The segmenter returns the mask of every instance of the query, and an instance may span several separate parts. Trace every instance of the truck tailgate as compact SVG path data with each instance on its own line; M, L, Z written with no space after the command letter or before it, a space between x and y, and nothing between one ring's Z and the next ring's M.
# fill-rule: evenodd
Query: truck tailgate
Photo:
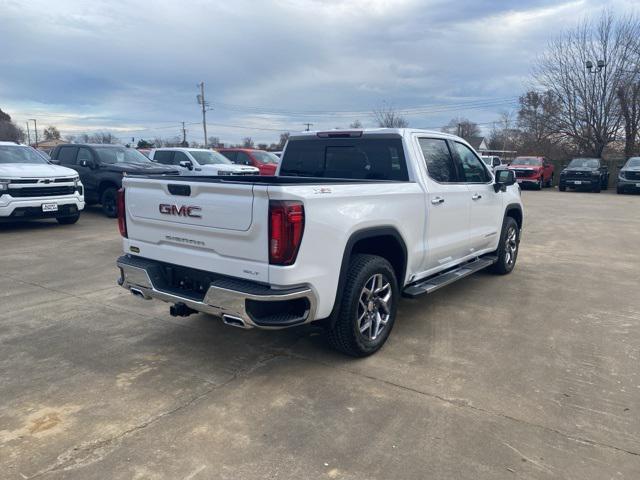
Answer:
M126 252L148 258L232 276L268 282L268 200L266 186L242 183L206 182L172 178L160 179L125 177L123 184L125 192L126 217L128 238L124 239Z

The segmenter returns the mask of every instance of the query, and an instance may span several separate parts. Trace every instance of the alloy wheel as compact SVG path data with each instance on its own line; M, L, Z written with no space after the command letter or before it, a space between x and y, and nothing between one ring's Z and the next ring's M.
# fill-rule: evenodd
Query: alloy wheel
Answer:
M517 233L516 228L512 226L508 229L505 241L505 263L509 266L513 265L515 261L516 256L518 247L517 240Z
M391 284L383 274L378 273L370 277L365 283L360 293L357 311L357 325L360 333L367 341L376 341L384 331L390 318L392 295L392 291Z

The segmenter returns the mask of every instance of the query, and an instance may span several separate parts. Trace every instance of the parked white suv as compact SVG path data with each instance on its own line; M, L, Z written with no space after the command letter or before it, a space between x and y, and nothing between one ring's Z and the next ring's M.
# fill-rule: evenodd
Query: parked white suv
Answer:
M206 178L194 176L126 176L123 182L120 223L125 254L116 261L121 273L120 284L142 299L156 298L173 304L169 312L180 317L199 311L221 316L225 323L239 327L282 328L321 320L334 347L352 356L366 356L380 349L393 327L400 296L414 297L429 293L488 266L499 274L511 273L516 263L523 220L520 192L512 170L497 170L495 176L464 139L439 132L411 129L374 129L361 131L304 132L290 137L275 177Z
M56 218L60 224L71 224L77 222L85 205L82 185L76 171L49 163L44 156L31 147L10 142L0 142L0 221L37 219L42 218Z
M233 163L223 155L218 152L206 149L188 148L175 147L177 148L162 148L152 149L149 154L149 158L154 161L163 164L178 167L181 175L201 175L206 176L243 175L259 175L259 169L252 166L237 165Z

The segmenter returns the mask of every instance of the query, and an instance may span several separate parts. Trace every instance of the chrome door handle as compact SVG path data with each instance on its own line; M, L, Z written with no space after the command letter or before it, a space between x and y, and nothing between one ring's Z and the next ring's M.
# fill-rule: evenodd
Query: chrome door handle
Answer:
M431 199L431 203L435 205L444 203L445 199L441 197L435 197Z
M478 200L482 198L482 195L476 193L472 196L472 200Z

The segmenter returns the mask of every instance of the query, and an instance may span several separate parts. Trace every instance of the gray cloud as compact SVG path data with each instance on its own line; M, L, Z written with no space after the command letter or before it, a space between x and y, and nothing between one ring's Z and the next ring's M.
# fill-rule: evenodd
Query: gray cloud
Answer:
M210 134L235 142L247 134L259 140L275 140L278 129L299 129L306 120L321 128L344 126L357 118L371 125L370 110L384 102L401 108L422 105L450 105L450 110L426 111L409 117L411 125L433 127L446 123L452 116L463 115L483 123L493 120L525 87L532 64L550 36L584 16L598 12L604 6L595 0L561 2L548 0L505 1L463 0L458 2L406 0L352 0L347 2L311 0L209 2L197 0L156 4L133 0L83 2L60 0L53 9L50 2L0 0L0 44L9 47L0 59L0 106L21 120L37 114L41 122L58 124L65 133L111 128L124 136L176 135L179 121L197 122L196 83L204 79L212 106ZM606 6L627 13L633 9L632 1L612 0ZM201 135L197 125L189 125L189 135L199 140ZM473 101L485 108L453 109ZM243 129L222 125L251 126Z

